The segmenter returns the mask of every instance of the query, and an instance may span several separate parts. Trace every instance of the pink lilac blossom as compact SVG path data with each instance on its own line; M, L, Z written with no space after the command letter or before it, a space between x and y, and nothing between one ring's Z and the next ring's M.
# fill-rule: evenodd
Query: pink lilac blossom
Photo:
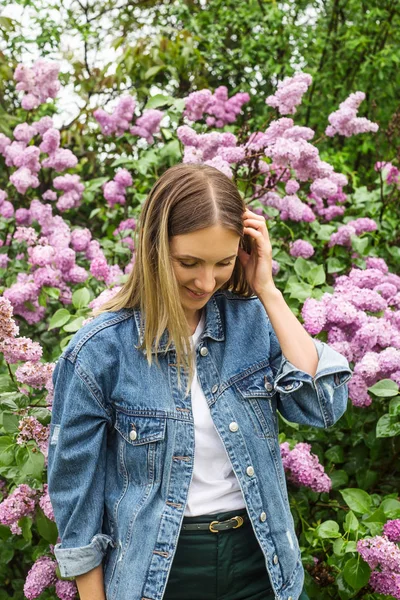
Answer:
M93 115L99 124L103 135L110 135L115 134L118 136L122 135L129 129L134 114L135 106L135 101L132 96L122 96L112 114L108 114L101 108L94 111Z
M29 168L25 167L20 167L10 176L9 180L15 187L20 194L25 194L28 188L37 188L40 183L38 178L35 174L31 172Z
M48 190L42 195L42 199L48 201L53 201L57 200L57 194L52 190Z
M5 156L5 150L11 143L11 142L10 138L9 138L2 133L0 133L0 154L4 156Z
M16 324L13 318L13 307L11 303L6 297L0 296L0 340L7 338L15 338L19 333L19 328Z
M360 104L365 98L365 93L359 91L351 94L344 102L340 103L338 110L329 115L328 120L330 124L326 129L325 133L328 137L332 137L337 134L347 137L366 132L377 132L379 128L378 124L374 123L363 117L357 117L358 109Z
M228 89L224 86L219 86L212 95L211 90L205 89L193 92L185 99L185 109L183 114L191 121L197 121L203 118L207 114L206 122L207 126L220 128L235 121L242 108L245 103L249 102L250 98L248 93L239 92L230 98L228 96Z
M49 557L45 556L40 556L35 562L29 571L26 578L24 586L24 595L29 600L33 600L39 597L45 589L56 584L57 580L56 572L57 562Z
M386 536L390 541L395 542L400 542L400 519L396 519L394 520L390 520L386 522L383 529Z
M32 516L35 510L37 495L37 490L32 489L28 484L20 484L0 504L0 523L8 526L16 522L21 518L25 516Z
M47 465L48 447L48 441L50 430L50 425L44 426L35 418L31 416L26 416L21 419L18 426L19 432L15 442L20 445L25 445L27 441L34 440L37 444L40 450L45 457L45 461Z
M24 383L36 389L41 389L45 386L47 381L52 375L54 368L54 363L45 363L28 361L18 367L15 373L15 377L20 383Z
M400 599L400 574L389 571L385 571L381 572L377 571L372 571L369 582L373 590L379 594L383 594L394 598L398 600Z
M116 204L124 205L126 202L126 188L132 186L133 182L130 173L125 169L120 169L114 177L114 179L103 184L103 193L106 200L109 206L112 207Z
M151 109L144 111L142 115L136 119L135 125L130 129L130 133L141 137L146 139L147 143L150 144L154 142L154 134L160 132L160 123L165 114L161 111L156 109Z
M328 492L331 488L332 484L331 480L325 472L316 455L311 453L311 445L306 443L297 443L293 450L290 450L288 442L284 442L280 445L281 451L282 461L285 471L289 471L289 478L295 485L308 487L317 492Z
M58 75L60 68L60 64L42 59L38 59L30 69L19 63L14 73L14 79L18 82L16 86L16 90L23 90L27 94L23 97L21 105L26 110L31 110L38 107L41 104L45 102L50 98L55 98L60 88L60 84L58 80Z
M368 564L373 569L379 566L383 570L391 571L400 574L400 548L395 543L391 541L385 536L374 536L376 537L362 539L357 542L357 550L362 557Z
M34 127L25 122L17 125L13 131L14 138L18 141L25 142L23 143L28 144L36 134L36 131Z
M122 286L116 286L111 289L106 289L96 298L91 301L88 305L92 310L96 310L115 296L122 288Z
M39 343L32 341L30 338L22 337L16 338L5 338L0 341L0 350L4 355L5 360L10 364L14 364L20 361L31 361L35 362L40 360L43 351Z
M39 501L39 505L43 512L47 518L53 521L55 520L54 513L50 498L48 491L48 484L45 483L43 486L43 494L40 498Z
M77 252L82 252L86 250L92 238L92 235L89 229L85 228L83 229L74 229L71 233L71 245L73 249Z
M272 259L272 274L273 276L277 275L280 270L280 265L276 260Z
M36 242L38 238L37 232L31 227L17 227L13 235L13 239L18 242L25 242L29 246L33 246Z
M296 114L296 106L300 104L303 96L307 91L312 82L312 78L311 75L304 73L299 73L292 77L286 77L278 83L277 90L274 95L268 96L265 102L270 106L277 108L280 114Z
M118 226L113 232L113 235L116 236L122 232L132 230L130 231L135 231L137 226L136 220L133 218L128 218L128 219L121 221Z
M58 579L55 585L55 590L57 597L61 600L73 600L76 596L78 591L76 585L74 581L62 580Z
M90 267L90 271L93 276L100 280L106 280L109 275L109 266L105 257L95 257L91 262Z
M42 166L47 168L51 168L58 172L62 172L67 169L75 167L78 163L77 157L68 149L59 148L47 158L42 161Z
M390 162L377 162L375 165L375 170L382 171L385 178L385 182L389 185L395 185L400 188L400 170L396 167Z
M301 257L307 259L311 257L314 253L314 249L312 245L308 242L304 240L299 239L289 243L289 254L294 257Z
M229 179L233 179L233 173L228 162L223 159L219 156L216 156L211 159L204 161L204 164L211 166L217 169L226 175Z
M81 200L84 189L84 185L81 181L79 175L75 174L67 174L65 175L56 177L53 182L55 188L64 192L59 198L56 205L61 212L74 208L78 208L81 204Z
M291 179L286 183L285 187L285 191L287 195L291 195L296 194L300 187L300 185L296 180L292 179Z
M32 126L34 129L36 134L43 136L45 132L49 129L54 127L54 124L52 118L48 116L46 116L39 119L40 120L32 122Z
M229 132L220 133L216 131L210 133L198 134L189 126L184 125L177 128L177 132L178 138L184 146L192 148L193 153L196 149L200 158L200 151L201 153L201 163L210 160L218 155L218 152L221 147L236 147L237 143L236 136Z
M366 267L368 268L372 268L381 270L384 274L388 273L389 268L384 259L370 256L366 258Z

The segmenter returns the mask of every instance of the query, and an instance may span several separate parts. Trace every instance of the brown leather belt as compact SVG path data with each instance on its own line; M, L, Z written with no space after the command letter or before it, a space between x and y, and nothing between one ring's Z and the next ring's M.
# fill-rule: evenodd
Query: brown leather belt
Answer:
M245 515L232 517L232 518L225 521L219 521L215 520L208 523L201 523L183 524L182 529L186 531L193 530L208 530L213 533L217 533L221 531L232 529L236 529L242 526L246 522L248 521L248 514L243 514Z

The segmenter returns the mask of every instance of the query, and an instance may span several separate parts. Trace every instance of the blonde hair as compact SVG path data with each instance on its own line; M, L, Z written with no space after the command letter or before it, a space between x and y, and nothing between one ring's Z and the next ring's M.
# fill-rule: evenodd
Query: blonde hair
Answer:
M143 342L137 349L145 349L149 367L152 363L152 347L154 340L156 349L164 330L168 329L167 351L173 340L176 350L176 363L178 371L178 384L180 388L180 369L188 370L187 394L194 372L193 352L187 352L185 348L190 348L189 331L186 317L180 301L179 288L171 263L169 243L172 236L186 234L202 229L218 225L233 231L240 236L240 247L250 253L251 242L248 236L244 237L242 215L246 206L235 184L224 174L213 167L201 164L177 164L164 172L155 183L147 197L142 209L138 224L139 240L136 246L136 259L128 280L117 294L92 313L94 317L104 312L115 311L125 308L135 308L145 315L145 328L142 317L140 329L144 331ZM252 296L253 292L247 282L242 265L237 257L231 278L220 289L230 291L246 297ZM160 365L156 354L156 365Z

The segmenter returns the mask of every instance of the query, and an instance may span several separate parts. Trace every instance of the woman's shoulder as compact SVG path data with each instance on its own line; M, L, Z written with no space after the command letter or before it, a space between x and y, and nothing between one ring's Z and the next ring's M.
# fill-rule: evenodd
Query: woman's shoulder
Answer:
M107 311L96 316L86 320L83 325L73 336L64 350L62 356L74 362L78 356L83 350L87 350L91 353L95 353L95 351L101 347L101 352L106 351L105 345L112 345L113 341L116 337L116 331L122 328L130 330L133 321L134 311L131 309L122 309L115 311Z

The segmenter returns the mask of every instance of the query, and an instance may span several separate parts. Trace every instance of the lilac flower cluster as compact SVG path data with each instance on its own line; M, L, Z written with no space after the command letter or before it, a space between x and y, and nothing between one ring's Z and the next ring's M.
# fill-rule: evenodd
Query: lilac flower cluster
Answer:
M394 520L390 520L385 523L384 528L384 533L385 535L390 541L395 542L400 542L400 519L396 519Z
M20 445L25 445L27 441L34 440L45 458L45 464L47 467L48 451L48 441L50 429L50 425L44 426L34 417L30 416L25 416L20 420L18 425L19 433L15 442Z
M314 249L312 245L308 242L304 240L299 239L293 242L290 242L289 246L290 248L289 252L291 256L296 257L301 257L307 259L311 257L314 253Z
M205 115L209 115L205 118L207 126L220 128L235 121L242 108L245 103L249 102L250 98L248 93L239 92L230 98L228 96L228 89L224 86L220 86L215 91L213 95L209 89L205 89L193 92L185 98L185 109L183 115L193 122L203 119Z
M118 136L123 135L124 132L129 129L134 113L136 103L132 96L122 96L112 114L109 114L102 109L101 108L94 111L93 115L99 124L103 135L110 135L115 134Z
M385 182L389 185L396 185L400 190L400 170L390 162L377 162L374 167L376 171L381 171L384 177Z
M129 172L125 169L121 169L115 174L114 179L103 184L103 193L106 200L109 206L112 207L116 204L124 205L126 201L126 188L132 186L133 182L132 178Z
M133 218L129 218L121 221L116 229L114 230L113 235L118 238L120 242L125 244L129 247L132 252L134 251L134 242L133 238L128 235L121 236L123 231L124 233L131 231L136 231L136 220Z
M327 492L331 489L332 483L328 475L324 472L324 468L319 462L318 457L310 452L312 445L305 443L297 443L293 450L290 450L288 442L282 442L280 446L282 461L285 471L288 471L289 480L298 486L305 486L317 492Z
M137 118L134 126L130 128L130 133L146 139L147 143L150 144L154 142L154 134L160 132L160 123L164 116L164 114L162 111L155 109L150 109L143 112L141 116Z
M327 117L330 124L327 128L325 132L327 136L332 137L337 134L347 137L362 133L371 132L377 132L379 128L378 124L372 122L366 118L357 116L359 106L365 98L365 93L359 91L351 94L345 101L339 104L339 109Z
M274 95L268 96L265 102L270 106L277 108L280 114L296 114L296 106L300 104L303 96L307 91L312 82L312 78L309 74L303 73L299 73L292 77L286 77L278 83L277 90Z
M31 110L36 108L41 104L45 102L50 98L55 98L60 88L60 84L58 80L58 75L60 68L59 64L48 60L40 59L35 62L31 68L27 67L19 63L14 73L14 78L17 82L16 89L26 91L21 104L25 110Z
M357 551L373 570L369 582L374 591L383 594L390 595L397 599L400 599L400 548L385 535L364 539L357 542Z
M53 123L51 117L44 117L31 125L24 123L18 125L13 131L14 141L0 133L0 153L4 158L7 166L17 168L10 176L10 181L20 194L25 194L29 188L37 188L39 184L38 174L41 168L51 168L58 172L62 172L77 165L77 157L68 149L60 148L60 132L53 127ZM0 195L1 212L2 216L9 218L15 213L11 203L6 203L6 197L2 191ZM30 143L38 135L42 140L39 146ZM40 161L41 153L45 153L49 156ZM80 179L76 174L74 177Z
M351 247L352 236L359 236L367 232L377 231L377 224L374 220L367 217L362 217L357 219L348 221L345 225L341 225L336 232L331 235L329 243L329 247L336 245Z
M32 517L34 513L38 496L38 491L33 489L28 484L19 484L0 504L0 523L4 525L9 526L13 534L21 534L22 530L18 525L18 520L24 516L28 516Z
M328 332L328 343L335 349L345 355L348 360L354 362L354 374L349 383L349 395L354 405L364 407L370 405L372 401L367 389L382 378L390 378L400 384L400 276L390 273L384 259L369 257L366 262L367 269L352 268L348 275L336 277L333 294L326 293L318 300L310 298L305 301L302 311L305 329L314 336L324 330Z

